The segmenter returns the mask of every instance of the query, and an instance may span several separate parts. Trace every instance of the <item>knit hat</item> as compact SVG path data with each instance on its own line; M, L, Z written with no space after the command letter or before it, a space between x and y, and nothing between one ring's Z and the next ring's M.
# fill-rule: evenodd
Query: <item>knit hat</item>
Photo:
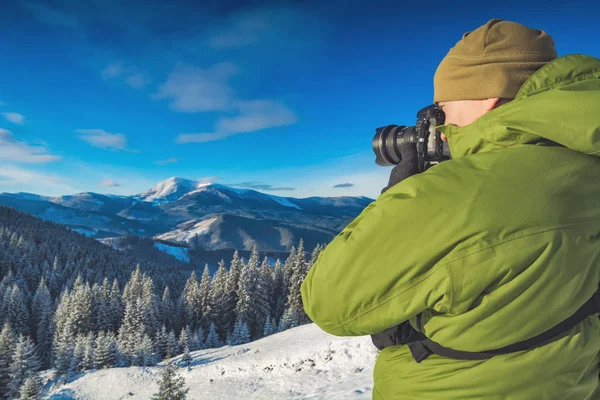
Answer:
M434 77L434 102L461 100L474 100L490 98L515 98L518 91L527 78L546 63L557 57L553 39L544 31L530 28L515 22L493 19L473 31L466 32L440 63Z

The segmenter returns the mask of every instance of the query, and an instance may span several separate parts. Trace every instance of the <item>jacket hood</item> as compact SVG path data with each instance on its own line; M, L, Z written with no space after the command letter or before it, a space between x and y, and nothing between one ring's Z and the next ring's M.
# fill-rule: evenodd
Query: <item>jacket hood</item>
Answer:
M581 54L572 54L555 59L545 65L529 77L522 86L514 100L487 113L468 126L443 125L436 128L447 136L451 155L455 158L497 149L525 145L561 145L578 152L600 157L600 59Z

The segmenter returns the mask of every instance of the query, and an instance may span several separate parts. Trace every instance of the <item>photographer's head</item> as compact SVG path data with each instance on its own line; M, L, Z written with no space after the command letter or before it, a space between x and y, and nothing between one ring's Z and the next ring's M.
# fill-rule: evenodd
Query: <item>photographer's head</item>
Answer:
M434 102L440 106L446 115L446 123L461 126L469 125L484 114L515 98L521 86L532 74L545 64L557 57L552 38L544 31L530 28L515 22L492 19L484 25L463 35L461 40L449 51L438 67L434 77Z

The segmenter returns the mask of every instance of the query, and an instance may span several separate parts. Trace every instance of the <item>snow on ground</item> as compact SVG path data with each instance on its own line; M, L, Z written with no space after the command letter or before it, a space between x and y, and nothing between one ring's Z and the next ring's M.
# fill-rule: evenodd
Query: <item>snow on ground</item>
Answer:
M155 238L168 241L189 242L196 234L201 235L209 233L210 226L215 222L217 218L216 217L203 220L195 224L189 228L178 229L164 233Z
M258 399L278 400L305 399L372 399L373 368L377 354L369 336L355 337L336 337L323 332L314 323L295 328L246 344L192 352L192 367L179 369L179 374L185 379L186 387L190 388L187 398L191 400L210 399L226 400L231 399L253 400ZM63 386L52 389L48 398L54 400L76 400L149 399L158 391L159 367L131 367L93 371ZM172 360L179 362L180 355Z
M190 261L188 254L188 249L183 247L175 246L168 245L160 243L154 243L154 246L158 249L164 252L173 256L179 260L183 262L189 263Z

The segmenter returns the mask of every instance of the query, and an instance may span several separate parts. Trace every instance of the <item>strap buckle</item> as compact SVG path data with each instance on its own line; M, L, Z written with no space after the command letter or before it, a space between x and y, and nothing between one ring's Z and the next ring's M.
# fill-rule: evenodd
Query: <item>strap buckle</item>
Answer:
M417 363L419 363L424 360L432 354L433 354L423 343L420 339L409 343L407 343L413 357Z

